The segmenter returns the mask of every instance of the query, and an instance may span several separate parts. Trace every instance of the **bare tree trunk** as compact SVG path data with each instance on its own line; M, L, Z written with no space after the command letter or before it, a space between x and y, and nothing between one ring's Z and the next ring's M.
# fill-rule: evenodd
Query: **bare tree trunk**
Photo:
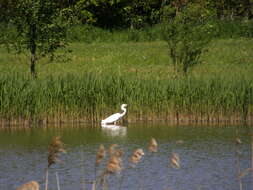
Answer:
M30 46L29 46L31 54L31 58L30 71L33 78L37 78L37 75L35 67L36 59L36 26L35 24L31 24L30 27Z
M32 54L31 57L31 63L30 68L31 74L33 78L37 78L37 74L35 68L36 59L36 55L34 54Z

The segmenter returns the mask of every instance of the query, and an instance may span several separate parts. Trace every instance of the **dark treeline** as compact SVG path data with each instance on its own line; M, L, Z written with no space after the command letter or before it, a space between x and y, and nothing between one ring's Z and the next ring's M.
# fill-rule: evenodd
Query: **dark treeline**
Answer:
M253 18L253 0L52 0L56 7L61 10L66 14L70 14L79 22L83 24L92 24L92 25L104 28L139 28L156 24L160 22L163 17L169 13L173 16L177 14L182 8L188 4L195 3L201 5L201 8L216 18L221 19L235 20L239 17L249 19ZM8 22L14 15L19 14L17 10L21 1L28 4L32 2L41 2L38 0L0 0L0 22Z

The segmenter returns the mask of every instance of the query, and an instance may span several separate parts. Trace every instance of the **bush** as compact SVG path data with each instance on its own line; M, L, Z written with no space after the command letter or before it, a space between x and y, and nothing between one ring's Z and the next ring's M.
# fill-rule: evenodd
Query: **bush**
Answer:
M165 24L164 37L168 43L169 49L169 54L172 60L174 67L175 71L182 71L186 74L189 68L190 67L198 63L200 56L203 52L210 41L212 36L211 31L213 26L207 22L208 15L207 15L200 9L199 5L195 4L190 4L181 11L182 12L174 13L177 15L172 19L168 20Z
M165 20L164 16L168 19L164 22L151 26L146 26L142 28L138 29L115 29L107 30L109 29L104 29L90 25L77 25L73 26L69 31L68 36L68 40L72 42L83 42L87 43L102 42L141 42L154 41L168 39L168 34L167 32L164 39L164 28L168 27L168 24L171 24L171 22L178 22L178 20L172 20L174 17L169 14L165 14L161 20ZM204 24L206 28L205 32L212 32L212 36L216 38L230 38L249 37L253 37L253 21L240 19L232 21L225 20L221 20L210 18L206 19ZM166 12L172 10L168 10L168 7L166 7ZM203 25L203 19L202 22Z
M95 27L91 25L75 25L77 26L73 26L68 34L68 39L75 42L80 41L87 43L98 42L105 42L109 41L110 38L111 40L111 35L112 35L110 31L102 29L102 28Z
M238 20L219 20L217 19L211 22L216 26L215 38L237 38L241 37L252 38L253 36L253 21L251 20L245 20L241 18L236 19Z

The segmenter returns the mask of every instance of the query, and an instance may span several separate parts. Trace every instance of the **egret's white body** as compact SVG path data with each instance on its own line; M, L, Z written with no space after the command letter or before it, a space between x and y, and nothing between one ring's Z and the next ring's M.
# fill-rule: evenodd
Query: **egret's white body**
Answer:
M101 123L102 125L114 123L115 125L116 121L117 121L123 117L126 113L126 108L127 104L123 104L121 106L121 110L124 112L120 113L116 113L112 115L101 121Z

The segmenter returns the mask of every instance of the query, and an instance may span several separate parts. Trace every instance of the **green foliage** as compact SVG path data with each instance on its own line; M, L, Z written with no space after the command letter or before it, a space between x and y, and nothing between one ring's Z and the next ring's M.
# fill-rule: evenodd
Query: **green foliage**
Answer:
M86 1L88 0L80 0L80 2L79 0L75 6L75 9L76 15L81 22L82 23L88 24L92 24L96 22L98 20L94 17L96 16L90 11L86 9L90 6L94 6L94 7L98 6L98 1L94 0Z
M14 49L18 50L22 48L19 47L15 47L19 44L16 43L16 38L17 32L15 28L10 24L6 23L2 23L1 25L0 23L0 47L1 45L5 47L9 53Z
M72 26L68 33L68 39L73 42L83 42L87 43L104 42L110 42L111 39L112 41L112 34L110 31L102 29L98 27L95 27L91 25L75 25L73 26Z
M69 13L72 13L66 9L59 10L55 3L51 1L47 0L28 0L24 1L18 1L16 5L13 9L14 13L10 15L10 19L6 25L12 30L16 31L15 35L9 35L7 29L3 35L5 36L4 43L12 45L7 47L13 47L18 53L23 52L27 50L30 54L31 60L31 72L34 77L36 77L35 63L38 59L47 55L50 55L52 59L56 50L61 47L65 47L66 43L65 39L68 26Z
M253 0L247 0L242 1L232 0L191 0L139 0L86 0L61 0L63 1L56 0L52 0L51 3L54 3L56 8L61 10L70 8L72 13L75 15L79 23L86 24L90 24L104 28L133 28L138 29L160 23L163 15L166 8L173 7L178 13L186 6L193 3L197 3L201 9L205 9L206 11L215 15L218 19L222 20L224 19L233 21L239 18L244 18L249 20L253 18ZM17 14L15 7L21 2L30 4L31 0L0 0L0 22L7 22L11 18L9 17ZM171 15L173 19L175 15ZM24 18L22 14L20 16Z
M253 112L252 82L253 58L252 39L228 39L224 40L216 40L209 44L209 51L202 56L203 63L188 72L188 77L181 77L173 78L173 69L172 64L167 64L170 60L167 54L167 42L111 43L94 43L90 44L80 43L70 43L73 52L70 62L64 63L54 60L53 64L47 64L43 58L38 66L40 78L32 81L26 71L27 58L21 55L15 56L8 54L5 49L0 48L0 118L51 119L59 120L64 119L95 119L99 120L105 116L118 110L122 101L129 104L128 118L138 119L148 115L152 119L164 119L169 116L177 114L182 115L192 115L205 118L220 118L225 115L229 117L252 116Z
M102 42L138 42L161 41L168 38L166 32L164 36L164 28L169 26L164 21L163 23L154 25L151 27L146 27L139 29L116 29L110 30L104 29L90 25L80 25L82 24L72 26L68 31L68 41L75 42L95 43ZM238 20L231 21L225 20L209 19L206 24L210 29L211 34L206 35L210 38L211 37L218 39L223 38L221 39L235 38L233 39L242 38L253 38L253 22L249 20L242 21ZM175 14L174 9L165 9L166 14L162 16L163 19L168 18L172 19L171 15ZM168 12L171 11L171 13Z
M39 54L47 53L56 49L59 45L60 40L63 36L65 31L61 31L64 27L63 23L59 18L59 10L55 9L54 4L50 1L29 0L27 1L22 1L17 5L16 10L17 15L11 19L11 22L17 29L18 34L17 39L21 46L21 50L26 49L31 50L31 41L35 41L36 45Z
M124 25L125 23L124 18L123 20L124 14L124 7L127 2L123 0L109 0L105 1L99 0L78 0L74 6L73 6L75 11L74 11L77 17L82 24L87 24L91 25L91 24L105 28L111 28L117 26Z
M253 83L243 78L230 80L231 79L217 77L203 78L187 77L189 78L180 78L172 80L168 79L157 79L151 76L150 78L144 79L134 76L127 75L91 73L87 72L80 76L68 75L57 77L49 77L32 81L28 78L19 74L0 75L0 117L4 118L19 117L31 120L50 118L64 119L69 118L88 118L91 120L100 120L103 114L111 112L118 107L120 103L125 102L131 105L128 116L133 118L141 114L147 115L151 113L152 117L156 118L166 113L163 119L170 115L181 114L179 115L190 114L213 118L229 115L239 115L245 118L252 113L253 99Z
M132 30L133 29L138 29L142 28L147 25L152 25L158 23L160 18L160 12L161 2L152 0L131 0L128 5L123 8L124 12L123 13L126 21Z
M190 67L198 63L199 63L199 59L205 48L210 41L212 35L211 30L213 26L207 23L207 18L210 16L197 4L191 4L186 7L185 6L181 12L175 12L176 15L174 19L168 20L165 24L165 39L168 43L169 49L169 54L172 60L175 70L182 71L186 74L189 68Z
M253 20L245 20L237 19L232 21L227 19L221 20L216 19L216 20L211 21L210 24L213 24L215 27L214 37L217 38L241 38L239 37L253 38Z
M112 30L108 30L97 27L95 27L91 25L78 25L72 26L68 33L68 37L69 41L76 42L94 43L103 42L136 42L155 41L162 40L163 38L163 28L161 24L159 24L152 27L147 27L140 29L136 29Z

